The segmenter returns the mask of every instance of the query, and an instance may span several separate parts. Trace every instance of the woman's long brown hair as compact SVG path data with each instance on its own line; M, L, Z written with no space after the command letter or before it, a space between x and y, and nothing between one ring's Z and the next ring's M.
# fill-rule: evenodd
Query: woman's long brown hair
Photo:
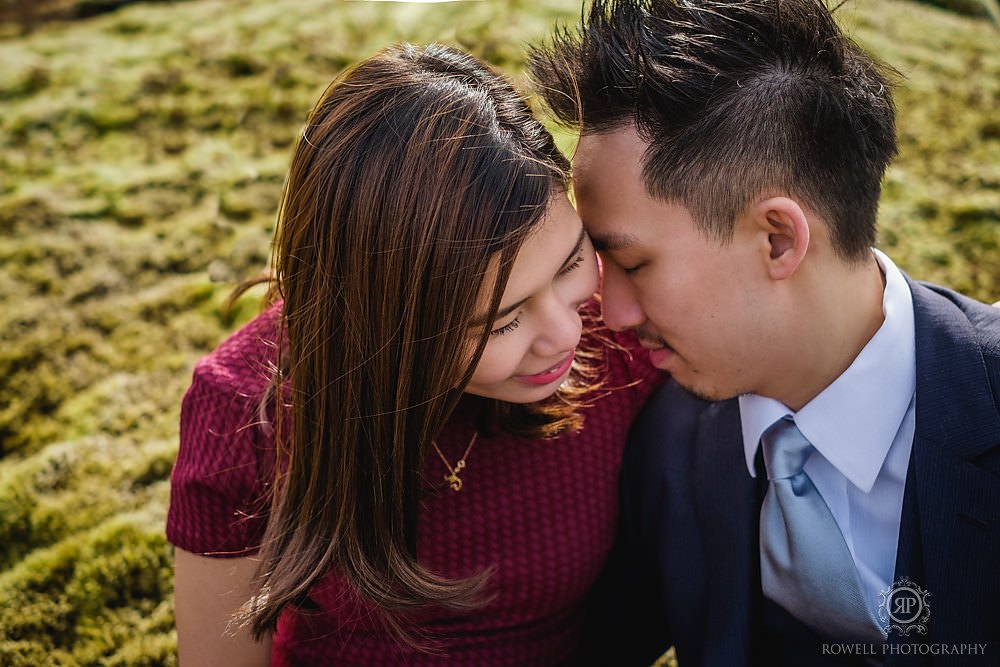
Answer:
M275 298L282 299L276 405L289 406L290 424L282 424L283 409L274 410L280 460L268 525L260 552L259 591L242 615L256 638L273 629L287 605L307 605L310 587L335 569L404 641L414 641L403 621L407 612L429 604L464 610L483 604L487 573L452 581L424 569L417 561L416 534L426 451L454 409L489 338L489 326L470 335L470 322L483 314L483 295L489 295L486 321L493 321L514 259L523 240L537 226L553 196L566 188L569 165L524 101L504 78L466 54L438 44L420 48L404 44L365 60L334 81L315 106L294 152L283 195L275 241ZM574 423L573 402L565 397L537 407L492 406L492 413L516 431L546 436Z

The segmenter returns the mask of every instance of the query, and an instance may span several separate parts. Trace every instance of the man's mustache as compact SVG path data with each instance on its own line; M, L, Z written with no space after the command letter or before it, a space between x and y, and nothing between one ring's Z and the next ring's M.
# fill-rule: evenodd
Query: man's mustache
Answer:
M649 331L646 327L641 326L634 329L634 331L639 341L643 346L652 347L669 347L666 341L661 337L655 333Z

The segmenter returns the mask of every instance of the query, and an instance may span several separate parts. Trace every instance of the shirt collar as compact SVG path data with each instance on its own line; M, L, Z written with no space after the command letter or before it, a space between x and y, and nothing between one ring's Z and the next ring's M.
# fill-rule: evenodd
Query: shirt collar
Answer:
M915 389L915 333L912 297L902 273L885 254L872 249L885 275L883 299L884 322L846 371L796 413L777 400L753 394L739 396L739 404L746 463L751 476L755 476L754 460L761 435L774 421L790 414L803 434L821 455L862 492L870 492L905 416Z

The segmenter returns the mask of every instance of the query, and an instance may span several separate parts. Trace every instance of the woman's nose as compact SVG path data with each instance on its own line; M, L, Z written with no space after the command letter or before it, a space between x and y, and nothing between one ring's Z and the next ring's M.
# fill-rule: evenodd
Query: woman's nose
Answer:
M545 317L542 322L534 348L535 353L542 357L553 357L573 350L579 342L582 332L582 324L578 309L578 302L563 302L554 294L550 294Z

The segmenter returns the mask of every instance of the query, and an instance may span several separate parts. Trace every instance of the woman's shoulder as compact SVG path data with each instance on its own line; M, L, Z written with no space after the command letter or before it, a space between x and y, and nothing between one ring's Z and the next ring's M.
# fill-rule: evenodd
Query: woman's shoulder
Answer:
M174 545L192 553L232 556L245 555L256 549L266 524L264 508L271 471L273 436L268 416L261 412L262 401L270 385L276 357L276 344L280 304L270 307L231 335L214 350L196 364L191 384L184 396L181 407L178 454L171 476L171 499L166 528L168 538Z
M282 304L278 302L270 306L230 335L211 352L198 361L195 366L192 388L199 386L236 397L258 398L266 392L272 380L276 366L278 330Z

